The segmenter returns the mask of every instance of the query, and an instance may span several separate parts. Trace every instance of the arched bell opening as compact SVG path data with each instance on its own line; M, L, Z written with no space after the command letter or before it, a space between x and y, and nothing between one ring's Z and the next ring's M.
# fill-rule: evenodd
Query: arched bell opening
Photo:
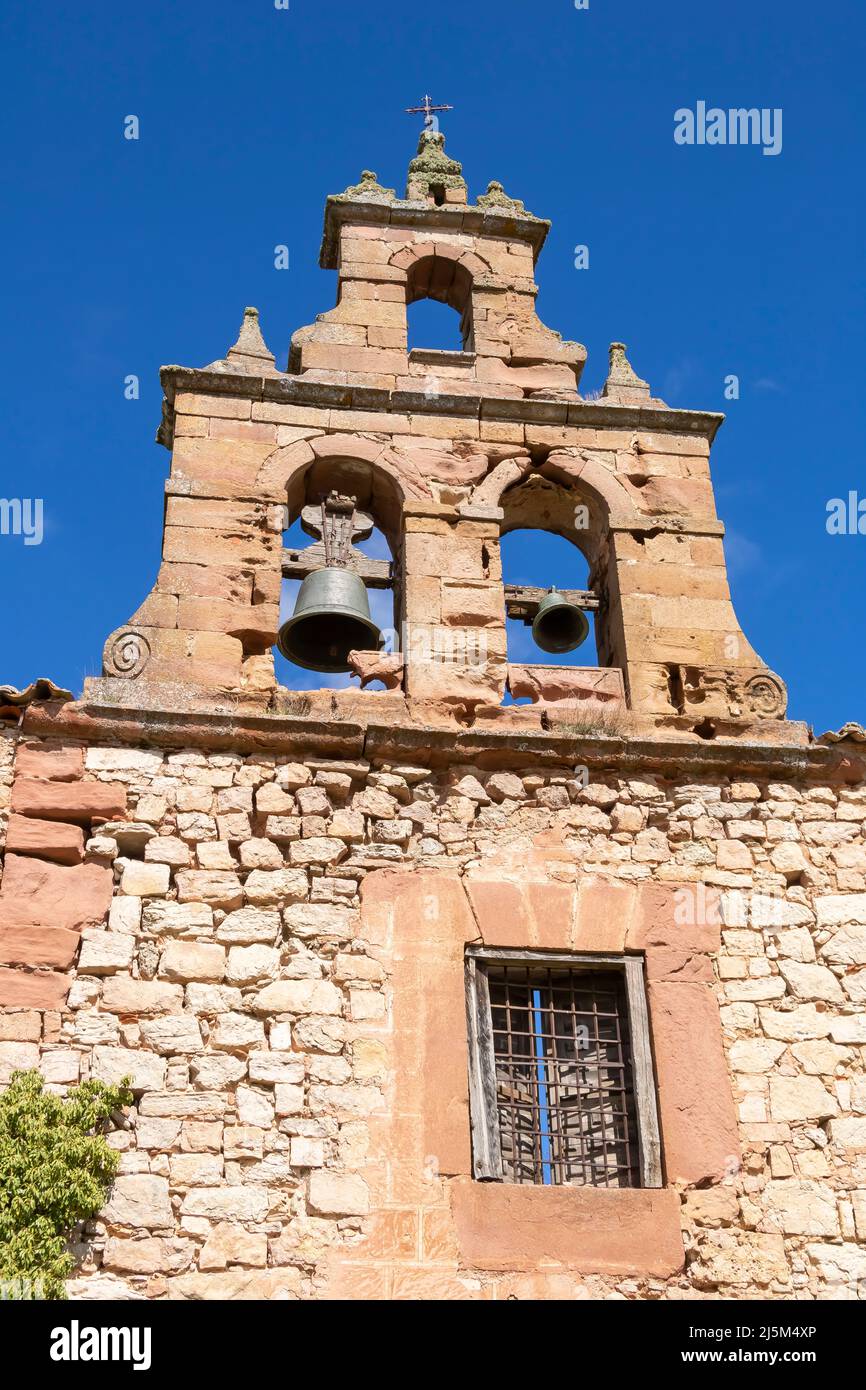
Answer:
M515 528L503 536L501 544L502 569L506 595L507 654L509 662L551 665L594 666L599 664L595 629L597 601L590 588L588 562L574 543L561 535L538 529Z
M289 491L288 528L284 531L279 635L274 651L276 678L286 688L296 690L349 688L356 679L357 661L348 657L350 652L387 655L397 650L401 599L395 537L400 511L392 489L368 464L355 460L326 460L312 465L302 478L293 478ZM367 675L364 683L369 690L384 689L382 681Z
M621 671L611 668L606 583L607 561L606 518L597 496L574 485L567 486L538 472L504 492L500 500L504 514L501 544L509 673L506 703L531 701L545 705L589 703L594 706L623 703Z

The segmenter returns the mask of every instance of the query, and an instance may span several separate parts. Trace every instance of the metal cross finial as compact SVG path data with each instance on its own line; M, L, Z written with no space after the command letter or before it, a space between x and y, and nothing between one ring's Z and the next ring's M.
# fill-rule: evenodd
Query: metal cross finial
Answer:
M447 104L439 105L434 105L429 95L425 94L420 105L410 108L406 108L407 114L424 114L424 128L428 130L438 129L438 122L433 112L453 110L453 106Z

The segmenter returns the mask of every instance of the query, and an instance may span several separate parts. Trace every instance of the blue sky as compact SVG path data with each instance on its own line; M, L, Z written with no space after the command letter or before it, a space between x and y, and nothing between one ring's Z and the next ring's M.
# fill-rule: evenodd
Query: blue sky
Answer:
M264 0L65 6L6 1L2 18L5 313L3 317L4 443L0 497L44 498L44 541L37 547L0 535L0 681L22 685L43 674L78 691L85 675L99 673L103 639L135 610L157 574L167 453L152 441L160 415L160 364L205 365L232 344L245 304L259 305L265 337L283 366L291 332L334 303L335 276L317 268L324 198L371 168L401 192L419 123L402 112L426 91L456 107L442 126L476 196L492 177L554 225L538 267L541 318L589 347L584 389L602 385L610 340L625 340L637 371L671 404L728 412L712 455L737 613L759 654L789 682L791 714L822 729L865 717L863 627L866 535L827 535L827 500L865 491L864 448L862 213L864 16L857 3L747 2L702 7L691 0L594 0L580 12L570 0L437 0L437 5L291 0L287 12ZM783 152L768 158L756 147L677 146L673 112L698 102L783 109ZM547 573L544 541L522 548L509 578L534 580ZM138 401L124 400L124 377L134 372L142 385ZM290 246L290 269L273 268L277 243ZM590 269L573 268L576 244L590 247ZM122 138L129 113L140 117L140 140ZM725 377L740 379L740 399L724 401Z

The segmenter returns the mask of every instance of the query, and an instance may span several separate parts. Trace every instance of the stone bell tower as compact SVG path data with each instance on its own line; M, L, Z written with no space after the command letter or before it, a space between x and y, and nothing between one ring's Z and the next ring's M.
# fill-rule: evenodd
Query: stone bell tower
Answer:
M614 342L601 398L580 396L585 349L538 319L536 266L550 226L494 182L474 202L440 132L425 125L402 198L371 174L326 202L320 265L336 273L336 303L294 333L283 372L247 308L236 343L205 368L166 366L159 443L171 452L161 563L151 593L105 644L102 672L77 699L46 682L0 695L0 1085L14 1068L40 1067L53 1087L131 1075L135 1102L114 1136L121 1165L106 1207L82 1232L72 1293L85 1297L485 1299L854 1296L866 1275L866 1126L860 1055L866 1043L866 734L856 725L819 740L785 716L786 688L749 645L732 606L708 460L721 415L667 407ZM588 588L561 592L502 583L501 539L517 527L564 536L588 561ZM506 618L532 622L548 645L595 622L598 665L509 662ZM460 351L407 348L407 306L429 297L460 314ZM311 669L353 671L361 686L294 689L277 678L275 644ZM366 600L373 589L393 596L393 633L383 646ZM293 614L279 609L285 580L304 581ZM361 549L373 526L388 540L388 560ZM311 541L297 548L284 535L299 518Z
M460 164L446 154L440 131L423 130L402 200L366 170L358 184L327 200L320 264L337 272L337 304L292 336L287 373L278 372L253 310L247 310L238 340L224 358L203 369L163 369L166 400L159 440L172 450L162 565L152 594L105 646L103 680L90 687L92 696L120 705L149 695L205 709L224 696L248 709L290 709L271 668L281 576L302 576L317 560L288 561L280 541L285 524L332 491L351 497L385 531L395 559L386 580L394 590L401 662L387 661L388 700L341 695L346 712L392 706L388 717L533 722L533 716L501 708L509 680L526 683L543 704L599 699L628 706L637 727L663 726L682 736L714 737L723 730L771 725L785 716L785 686L762 662L742 632L731 603L709 469L710 446L722 416L667 407L633 371L622 343L614 343L601 400L582 401L578 387L587 352L541 322L536 311L535 266L549 227L495 182L471 205ZM499 558L500 536L516 526L551 530L572 540L590 562L592 588L574 601L595 611L600 665L546 695L544 672L508 674L505 614L531 616L539 596L503 590ZM463 348L455 352L407 349L407 305L423 297L447 303L460 314ZM387 582L367 566L368 580Z

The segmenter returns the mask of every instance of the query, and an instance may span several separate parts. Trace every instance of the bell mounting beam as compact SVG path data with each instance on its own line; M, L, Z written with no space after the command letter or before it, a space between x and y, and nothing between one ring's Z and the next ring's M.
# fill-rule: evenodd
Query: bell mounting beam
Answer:
M368 587L389 588L393 582L393 567L390 561L370 559L355 547L355 542L369 537L374 527L373 517L357 509L356 498L333 491L318 502L304 507L301 514L301 527L316 543L301 550L285 546L282 561L282 577L303 580L316 570L327 568L341 568L358 575Z
M328 566L324 544L320 542L300 550L284 548L282 563L282 577L302 580L314 571ZM393 580L392 564L388 561L371 559L359 551L351 552L342 568L359 575L368 587L382 589L391 587Z
M546 588L518 585L505 585L505 608L507 617L520 620L531 626L537 613L540 602L550 591ZM599 596L590 590L578 590L556 589L562 599L585 611L593 611L599 609Z

